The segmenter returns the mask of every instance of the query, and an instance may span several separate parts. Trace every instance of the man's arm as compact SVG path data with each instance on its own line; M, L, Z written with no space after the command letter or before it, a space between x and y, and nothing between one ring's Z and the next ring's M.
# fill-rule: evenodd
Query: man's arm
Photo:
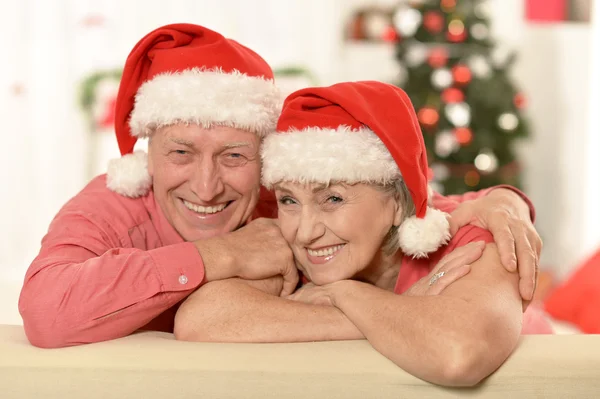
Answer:
M313 305L289 300L275 295L281 290L280 284L258 287L256 283L232 279L208 283L189 296L178 310L175 320L175 335L178 340L209 342L295 342L362 339L364 335L336 308L331 306Z
M27 271L19 302L19 310L23 319L26 334L32 344L41 347L60 347L95 342L117 338L127 335L142 327L163 312L182 300L201 284L204 278L203 261L193 243L183 243L148 251L132 248L116 248L118 240L109 229L103 229L82 216L74 214L59 214L51 226L48 235L44 238L40 252Z

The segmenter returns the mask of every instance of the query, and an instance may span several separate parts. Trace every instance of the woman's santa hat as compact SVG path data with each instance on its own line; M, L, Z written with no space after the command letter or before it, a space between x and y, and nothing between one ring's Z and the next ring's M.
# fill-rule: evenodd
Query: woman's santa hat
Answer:
M148 138L158 128L182 122L208 127L216 125L227 126L253 132L261 137L275 128L281 108L281 97L274 83L272 69L258 54L238 43L204 27L190 24L174 24L158 28L141 39L132 50L126 61L116 103L115 131L122 157L110 162L107 173L107 185L109 189L129 197L137 197L147 194L152 184L147 168L147 155L143 152L133 152L137 138Z
M328 183L332 182L388 184L401 178L407 186L415 206L416 215L406 219L399 228L400 247L405 254L415 257L425 257L450 239L449 226L446 213L428 206L428 168L426 150L415 112L409 98L404 91L394 86L374 81L336 84L330 87L302 89L292 94L285 100L277 126L277 132L265 137L262 148L262 183L269 188L279 181Z

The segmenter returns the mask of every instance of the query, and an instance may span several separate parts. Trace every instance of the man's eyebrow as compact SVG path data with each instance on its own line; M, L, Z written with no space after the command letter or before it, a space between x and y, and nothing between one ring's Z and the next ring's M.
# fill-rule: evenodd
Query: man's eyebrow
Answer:
M227 149L243 147L250 147L252 143L248 142L234 142L232 143L228 143L223 146L223 148Z
M170 142L171 141L177 144L183 145L189 147L193 147L193 142L178 138L170 138Z

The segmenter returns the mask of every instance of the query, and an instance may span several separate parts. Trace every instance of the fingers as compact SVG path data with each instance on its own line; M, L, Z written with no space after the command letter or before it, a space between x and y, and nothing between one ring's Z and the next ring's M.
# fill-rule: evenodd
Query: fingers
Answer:
M517 270L517 258L514 234L507 219L509 215L499 216L491 218L490 222L488 225L488 229L491 233L497 246L501 261L504 268L510 272L513 272Z
M536 252L532 247L530 242L526 234L525 228L521 224L511 227L511 230L515 239L517 262L519 266L518 270L520 278L519 285L519 290L523 299L528 300L532 299L536 283L538 264L538 260Z
M450 215L449 221L450 229L450 233L453 237L459 229L464 226L470 223L473 217L473 206L467 206L459 205Z
M283 287L280 296L284 297L289 295L293 293L297 286L299 277L298 272L293 262L288 262L285 268L281 274L284 280L283 283Z
M446 271L444 275L438 279L435 283L431 285L427 291L426 295L436 295L440 294L443 290L456 281L470 272L471 268L470 264L465 264L458 266L454 267Z
M479 241L477 242L473 242L458 248L454 250L449 254L443 257L432 271L431 275L435 274L443 269L447 269L467 264L471 264L481 257L482 254L485 247L485 241Z

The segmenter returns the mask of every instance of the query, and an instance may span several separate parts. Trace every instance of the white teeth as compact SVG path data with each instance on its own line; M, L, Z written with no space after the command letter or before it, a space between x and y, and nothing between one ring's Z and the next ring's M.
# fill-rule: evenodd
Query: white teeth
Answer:
M341 245L334 246L326 249L317 250L307 249L310 256L316 256L321 257L326 256L330 256L332 255L339 250L345 245L343 244Z
M207 214L213 214L221 211L225 208L227 204L226 203L215 206L204 207L204 206L197 205L190 202L184 200L183 202L186 207L191 210L198 213Z

